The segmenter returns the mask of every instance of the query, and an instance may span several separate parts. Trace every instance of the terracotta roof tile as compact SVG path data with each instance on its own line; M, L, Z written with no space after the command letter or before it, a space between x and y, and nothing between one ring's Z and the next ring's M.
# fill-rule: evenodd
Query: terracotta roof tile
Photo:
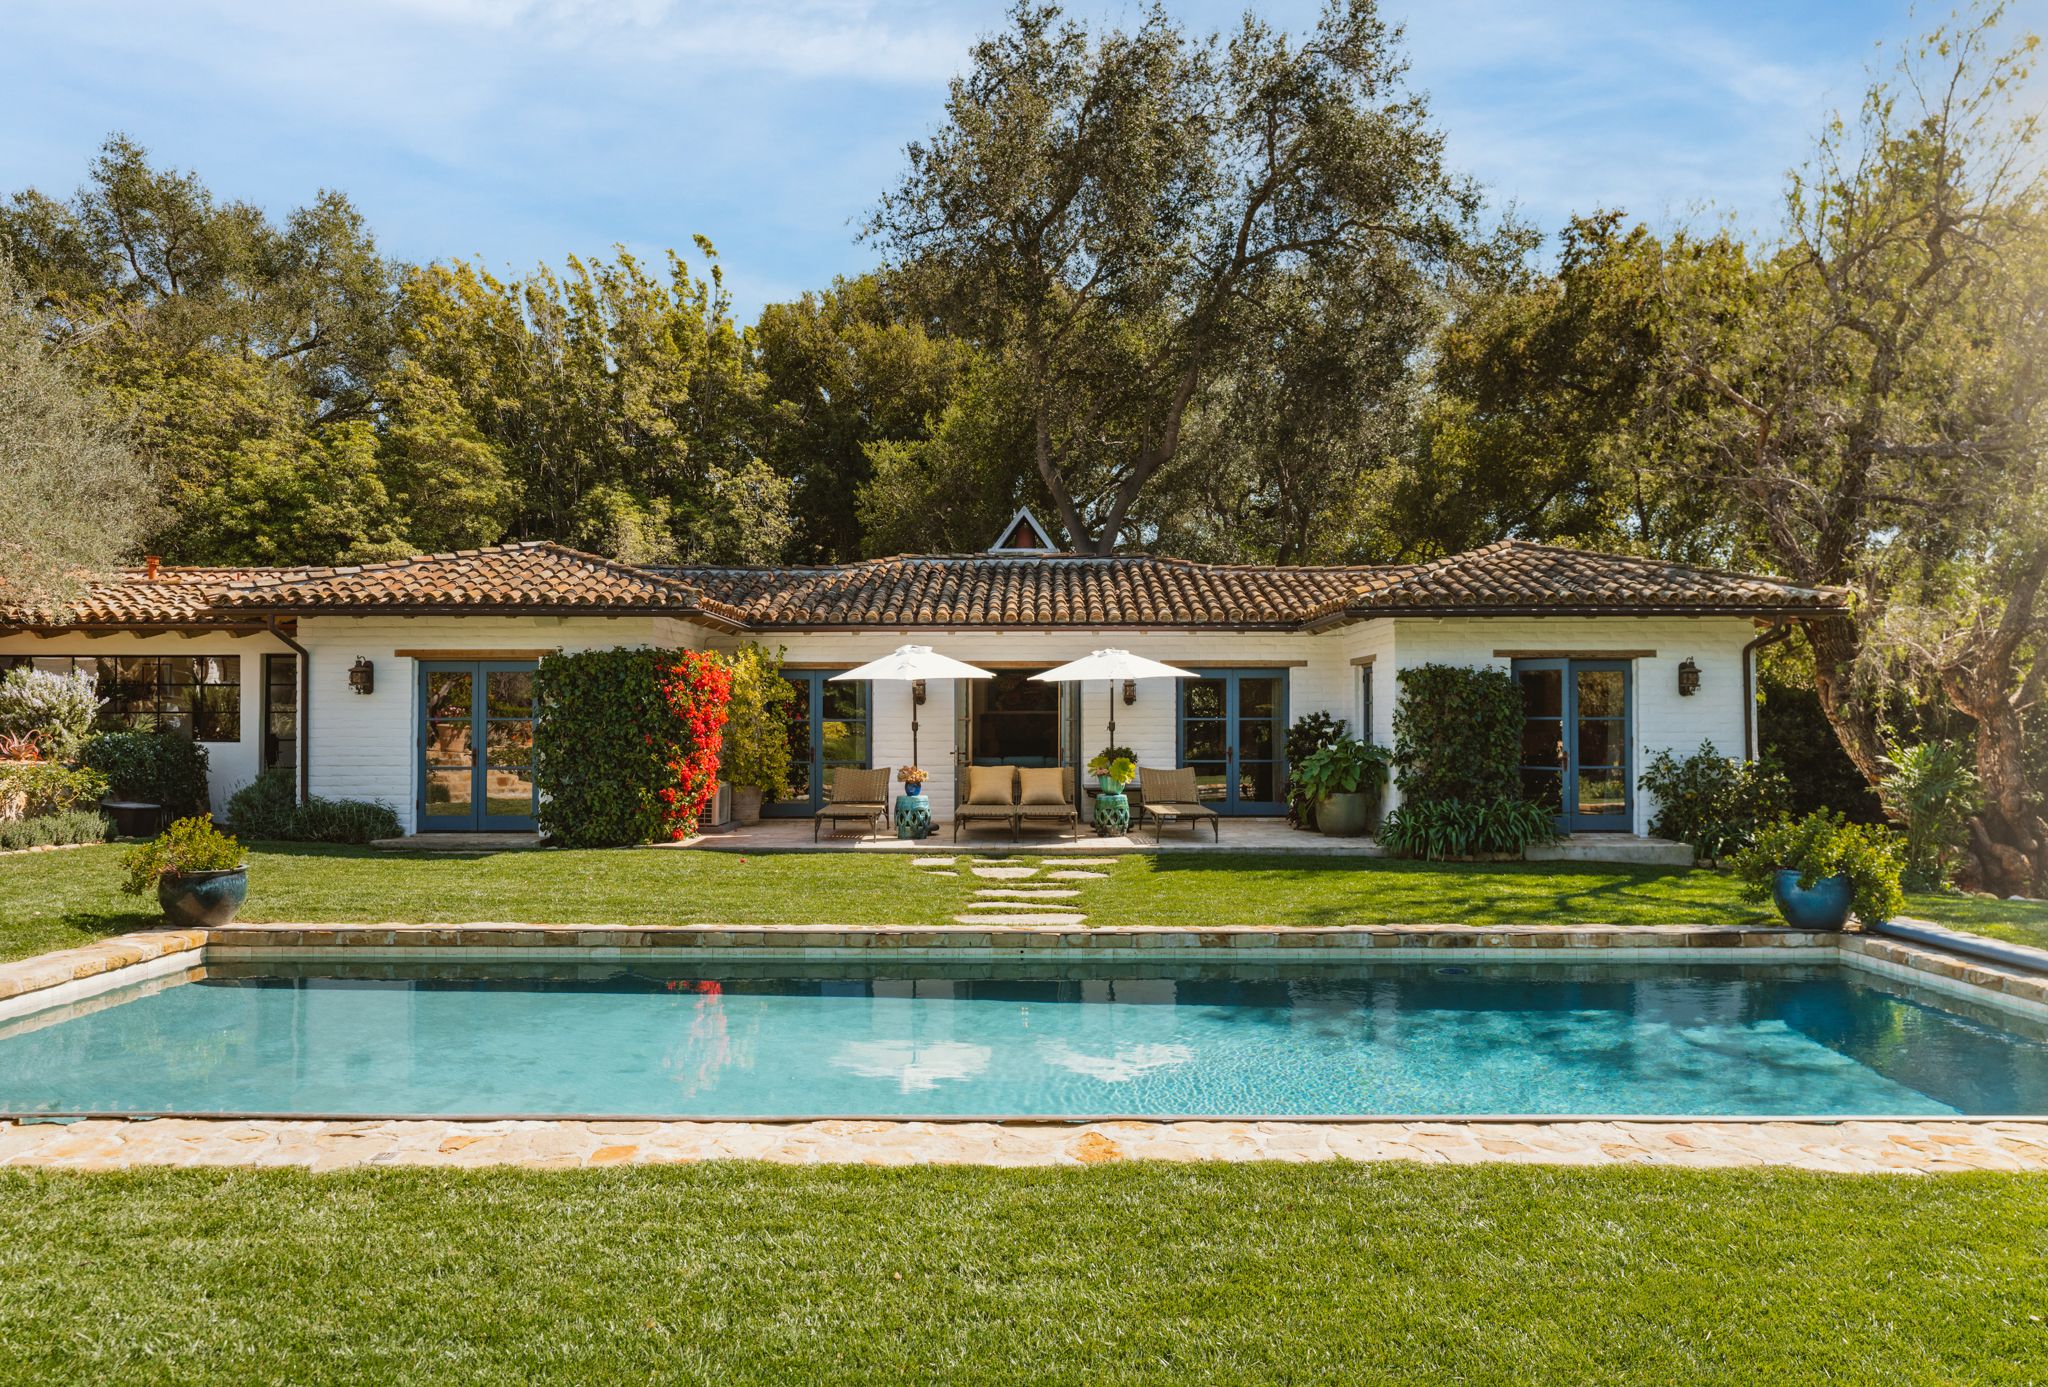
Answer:
M629 566L546 541L522 542L386 562L251 574L229 585L219 598L222 607L266 612L451 610L628 613L706 610L729 617L715 602L705 603L701 590L657 571Z
M160 567L153 578L144 569L125 569L103 579L90 580L72 601L56 606L46 603L19 605L0 602L0 623L27 627L102 626L188 626L229 625L249 622L248 614L221 610L213 604L231 585L263 570L211 567Z
M1291 629L1324 622L1408 614L1791 614L1844 609L1848 598L1841 589L1797 586L1775 579L1511 540L1420 565L1308 567L1203 564L1146 555L1093 556L996 554L908 556L821 567L632 567L541 540L391 562L304 569L163 568L154 579L138 569L92 584L64 611L0 608L0 623L22 626L91 625L156 626L225 625L267 614L389 611L595 613L674 612L746 628L973 626L1046 627L1222 626Z

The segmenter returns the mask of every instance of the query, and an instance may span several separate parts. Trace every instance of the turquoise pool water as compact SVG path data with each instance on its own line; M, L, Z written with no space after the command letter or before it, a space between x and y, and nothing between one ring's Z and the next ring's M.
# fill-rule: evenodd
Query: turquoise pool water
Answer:
M725 965L360 963L214 964L198 979L111 995L0 1025L0 1112L702 1115L1906 1114L2048 1114L2048 1043L1987 1016L1836 965L1351 965L1006 964L873 966L758 961Z

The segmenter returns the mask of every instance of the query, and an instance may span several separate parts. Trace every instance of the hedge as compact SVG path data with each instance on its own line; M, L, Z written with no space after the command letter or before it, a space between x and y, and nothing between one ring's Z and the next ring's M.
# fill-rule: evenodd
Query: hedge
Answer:
M732 675L716 656L702 652L627 648L549 655L540 661L536 678L535 756L540 828L552 839L574 848L686 839L693 834L714 791Z
M207 812L208 754L202 745L174 732L129 732L100 733L87 739L81 751L82 764L106 774L115 798L158 804L175 816Z
M101 842L106 839L108 823L98 812L89 810L72 810L0 823L0 852L39 847Z
M237 835L246 839L359 844L400 836L402 831L396 814L386 806L371 801L327 799L315 796L302 803L297 800L295 772L288 768L272 768L230 797L227 817Z
M1519 772L1524 715L1523 695L1509 673L1498 669L1425 664L1398 673L1399 694L1393 717L1394 761L1404 802L1443 800L1487 802L1506 796L1520 797Z

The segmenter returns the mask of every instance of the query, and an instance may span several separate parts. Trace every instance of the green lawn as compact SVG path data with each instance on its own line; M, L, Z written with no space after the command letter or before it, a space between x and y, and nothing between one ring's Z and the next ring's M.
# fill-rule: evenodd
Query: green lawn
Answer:
M2048 1177L1830 1177L1778 1172L1411 1166L1140 1166L1071 1170L785 1168L724 1165L606 1172L153 1172L0 1176L0 1377L21 1382L568 1381L868 1382L1941 1382L2038 1381L2048 1369Z
M407 855L359 849L275 845L251 849L252 893L243 918L260 922L402 922L935 924L967 910L976 884L965 856L948 875L930 875L896 854L735 854L660 850ZM1760 923L1776 919L1767 909L1745 901L1733 879L1716 873L1570 864L1440 864L1218 852L1130 856L1104 868L1106 880L1083 882L1077 903L1092 924L1305 926L1352 923L1555 924ZM99 847L0 858L0 958L26 956L153 924L153 907L118 892L120 847ZM1910 903L1912 913L2001 937L2048 945L2048 906L1921 896Z

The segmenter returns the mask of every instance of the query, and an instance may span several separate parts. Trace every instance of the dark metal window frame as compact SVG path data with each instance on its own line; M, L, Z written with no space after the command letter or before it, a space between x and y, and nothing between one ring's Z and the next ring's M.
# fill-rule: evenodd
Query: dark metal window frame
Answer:
M75 673L83 666L93 674L103 703L95 725L102 730L156 730L162 727L204 743L239 742L242 738L241 655L15 655L0 657L0 670L22 667L40 668L52 672ZM138 693L145 681L126 680L117 673L121 663L148 662L151 666L146 695ZM231 696L201 698L197 690L232 691ZM183 681L170 676L181 666L188 667L191 677ZM177 707L179 690L191 691L182 708ZM115 665L116 674L110 679L104 666ZM50 669L60 661L67 662L64 671Z

